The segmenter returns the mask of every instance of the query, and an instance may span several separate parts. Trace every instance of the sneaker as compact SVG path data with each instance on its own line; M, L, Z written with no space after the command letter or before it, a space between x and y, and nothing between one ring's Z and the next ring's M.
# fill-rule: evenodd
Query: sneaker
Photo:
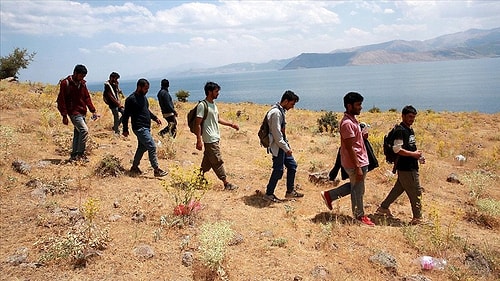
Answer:
M286 198L300 198L304 196L304 194L298 192L294 190L290 192L286 192L285 197Z
M364 224L368 226L375 226L375 224L371 221L369 217L365 216L362 216L358 218L359 221Z
M238 186L237 186L233 184L228 182L229 183L224 184L224 189L227 190L234 190L238 189Z
M378 207L376 211L376 214L379 215L388 217L392 218L393 216L389 209L387 207L387 209L382 207Z
M410 222L409 224L412 225L420 225L424 223L423 219L421 218L413 218Z
M70 158L70 161L77 161L83 163L87 163L89 162L89 158L84 154L78 154L77 156Z
M332 207L332 201L327 191L321 191L321 196L325 204L329 210L330 210L334 209Z
M264 200L270 202L277 203L281 203L282 201L281 199L277 198L274 194L270 195L265 194L263 197Z
M134 175L138 175L142 174L142 172L139 168L138 166L132 166L130 169L130 174Z
M166 171L161 170L163 169L157 168L154 171L154 176L157 177L163 177L167 175L169 173Z

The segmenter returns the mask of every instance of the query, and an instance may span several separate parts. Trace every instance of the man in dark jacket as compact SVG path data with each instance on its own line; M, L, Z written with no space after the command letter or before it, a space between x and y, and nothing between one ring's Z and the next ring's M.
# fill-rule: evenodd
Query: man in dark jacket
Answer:
M174 104L172 98L169 93L169 80L163 79L161 82L161 88L157 96L159 104L160 105L163 117L167 120L167 126L163 129L159 133L162 138L167 133L174 138L176 137L177 126L177 122L176 118L178 115L174 108Z
M109 76L109 80L104 83L104 87L103 98L104 102L107 104L112 112L114 121L113 124L113 129L116 134L120 134L119 126L121 122L121 116L119 115L123 115L124 108L121 103L120 99L120 95L122 95L119 85L118 78L119 80L120 76L117 72L112 72Z
M136 89L125 101L125 106L124 113L122 117L123 131L123 136L127 137L129 136L128 123L129 118L131 118L132 129L138 140L138 146L134 157L132 166L130 170L130 175L138 175L143 173L139 168L140 162L144 153L148 151L149 160L154 171L154 177L162 177L167 175L169 173L159 168L156 150L156 145L151 134L151 118L159 125L161 125L161 120L149 110L149 104L146 95L149 89L150 84L146 79L142 78L138 80Z
M89 158L85 155L86 143L88 139L88 127L85 119L88 108L91 113L93 113L92 117L93 121L99 117L93 104L84 79L87 73L87 68L83 65L76 65L74 69L73 74L60 81L60 88L57 100L58 109L63 118L62 121L65 126L69 124L68 116L74 126L74 133L70 161L74 161L79 160L87 162Z

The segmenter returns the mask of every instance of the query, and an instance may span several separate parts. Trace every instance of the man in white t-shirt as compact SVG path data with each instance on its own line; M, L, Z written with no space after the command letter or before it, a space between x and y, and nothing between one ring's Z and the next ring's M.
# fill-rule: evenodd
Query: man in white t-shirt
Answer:
M219 144L220 138L220 133L219 124L227 126L239 131L239 127L237 124L226 121L219 116L218 109L215 103L215 99L219 96L220 87L217 83L211 82L206 82L204 89L206 97L204 102L200 102L197 107L195 133L197 137L196 149L201 151L205 147L203 159L201 165L201 172L204 173L212 169L213 169L218 178L223 182L224 189L229 190L233 190L238 188L237 186L229 182L224 168L224 162L222 158ZM205 112L205 106L208 106L207 114L205 119L203 119Z

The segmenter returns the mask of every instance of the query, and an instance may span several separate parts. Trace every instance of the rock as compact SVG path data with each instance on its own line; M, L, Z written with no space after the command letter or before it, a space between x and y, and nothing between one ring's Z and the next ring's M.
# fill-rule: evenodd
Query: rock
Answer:
M459 181L458 175L454 174L456 173L451 173L447 178L447 182L459 184L461 184L460 179Z
M313 173L309 174L309 181L316 184L321 184L328 183L329 181L329 179L328 172L320 172L316 173Z
M135 211L132 216L132 220L138 222L143 222L147 219L146 218L143 212L139 211Z
M80 219L84 219L84 217L82 213L80 212L79 208L75 207L71 207L69 208L68 209L68 217L70 221L74 223L80 220Z
M192 266L194 260L193 253L191 252L184 252L182 255L182 264L186 267Z
M18 82L17 78L15 77L6 77L8 78L1 79L1 81L12 82Z
M26 175L28 175L31 170L31 169L30 165L25 162L21 160L14 160L12 163L13 170L19 173Z
M133 251L134 255L135 255L139 258L144 259L148 259L152 258L155 254L153 249L151 246L147 245L138 245Z
M455 160L458 165L462 166L464 165L466 161L466 157L462 155L457 155L456 157L455 155Z
M121 220L121 215L117 214L113 214L115 215L112 215L107 219L111 222L115 222L119 220L120 218Z
M228 245L231 246L237 245L243 243L244 239L242 235L239 233L235 233L231 240L229 241Z
M46 190L43 188L35 188L31 193L31 195L32 197L41 201L44 201L46 198Z
M12 265L19 265L27 262L28 252L29 254L28 248L24 247L21 247L16 249L15 253L7 258L7 262L11 264Z
M477 275L485 276L491 274L491 268L488 262L482 253L476 250L474 250L466 253L466 255L464 263L470 267L475 273Z
M316 278L324 280L328 280L331 278L328 278L330 274L329 270L326 267L322 266L315 266L311 272L311 273L314 278Z
M396 274L397 270L397 264L396 260L393 256L388 253L383 252L379 252L369 258L369 261L373 263L378 264L382 266L391 273Z

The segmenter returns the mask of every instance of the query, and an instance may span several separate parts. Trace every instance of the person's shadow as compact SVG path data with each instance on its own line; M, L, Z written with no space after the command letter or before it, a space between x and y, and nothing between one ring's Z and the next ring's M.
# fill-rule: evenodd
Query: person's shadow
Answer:
M356 224L359 222L350 216L341 214L337 214L330 212L321 212L310 220L314 223L319 223L324 224L336 222L341 224L348 225ZM373 214L368 216L376 226L385 226L400 227L406 224L397 218L392 218L379 215Z

